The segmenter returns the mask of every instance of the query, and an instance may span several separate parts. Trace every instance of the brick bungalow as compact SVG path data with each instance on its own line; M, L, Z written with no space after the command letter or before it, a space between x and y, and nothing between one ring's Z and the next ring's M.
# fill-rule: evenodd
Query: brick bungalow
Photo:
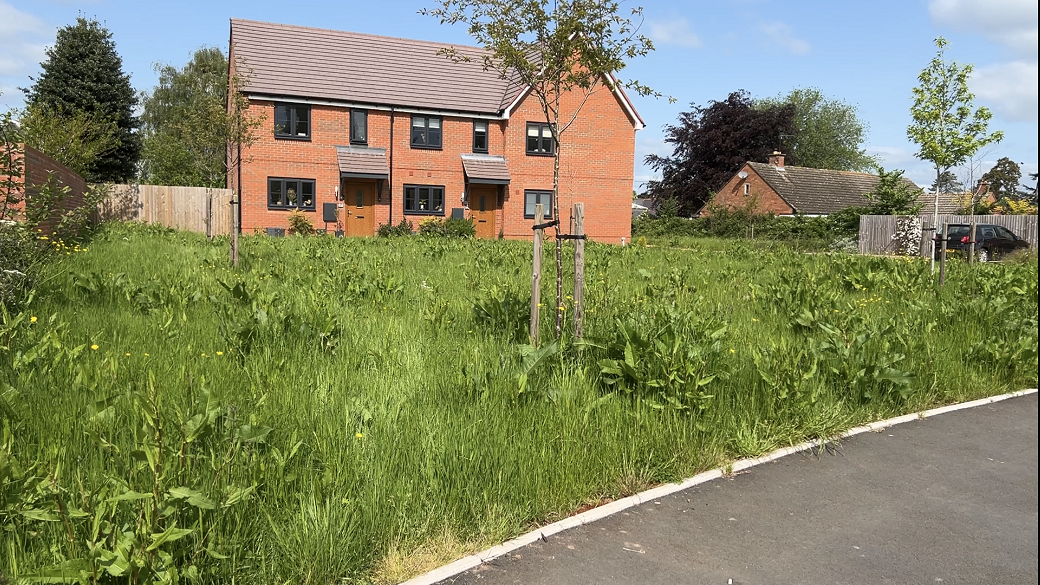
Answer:
M869 202L865 195L876 187L880 177L871 174L792 166L785 166L783 153L775 152L768 159L767 163L747 162L717 193L711 204L735 209L744 208L753 202L755 212L779 215L793 215L826 216L851 206L866 206ZM707 214L707 206L699 213Z
M325 204L334 203L347 236L372 236L380 224L459 214L475 219L478 238L531 238L535 203L551 206L553 164L551 135L536 99L519 83L482 69L483 49L454 46L473 61L454 63L437 52L453 45L287 25L231 19L230 63L248 81L243 89L253 113L267 117L258 141L243 152L241 170L229 178L229 186L242 185L241 225L244 232L287 227L287 217L294 208L307 213L317 227L322 227ZM585 231L597 241L618 242L630 236L635 133L645 125L623 91L601 86L584 105L575 123L564 134L559 205L565 230L573 202L586 202ZM561 120L576 109L581 96L566 95Z

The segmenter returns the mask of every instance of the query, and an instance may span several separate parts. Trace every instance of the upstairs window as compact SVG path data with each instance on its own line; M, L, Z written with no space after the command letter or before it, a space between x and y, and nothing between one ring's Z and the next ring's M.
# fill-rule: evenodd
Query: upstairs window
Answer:
M554 154L554 146L551 127L548 123L527 123L527 134L526 151L528 155L549 156Z
M404 210L406 214L429 215L444 215L444 186L411 185L404 185Z
M442 119L439 117L425 116L413 116L411 124L411 148L442 149Z
M305 105L276 104L274 110L274 131L275 137L281 138L304 139L310 139L310 107Z
M472 149L474 153L488 153L488 135L489 125L486 120L475 120L473 124L473 145Z
M297 209L315 211L315 180L308 179L269 178L269 190L268 205L269 209Z
M367 132L367 110L353 109L350 114L350 143L353 145L368 145Z

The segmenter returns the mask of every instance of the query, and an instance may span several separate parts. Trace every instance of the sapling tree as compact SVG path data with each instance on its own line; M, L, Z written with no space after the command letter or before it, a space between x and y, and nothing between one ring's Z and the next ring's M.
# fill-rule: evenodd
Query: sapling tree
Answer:
M645 56L653 49L652 41L639 32L642 21L642 8L633 8L627 16L622 11L620 2L613 0L560 0L550 3L539 0L437 0L435 8L420 10L421 14L438 18L442 24L464 24L475 41L486 50L482 55L472 55L455 47L444 48L440 53L455 62L481 61L485 70L497 72L501 78L514 80L536 99L550 128L554 150L553 191L553 217L559 222L560 155L566 144L563 138L589 99L598 91L614 91L620 86L645 96L661 96L657 92L633 79L623 81L616 77L630 59ZM556 305L556 336L561 336L563 315L562 302L562 271L560 226L556 223L557 300Z
M211 101L202 101L198 103L194 115L211 126L208 141L222 145L226 155L224 159L224 171L229 183L241 167L243 154L243 149L247 149L258 140L258 129L263 126L266 115L250 113L248 99L242 91L248 82L248 76L234 71L229 78L226 104L216 104ZM232 206L233 221L231 229L229 254L232 265L238 266L238 215L236 206L240 205L241 184L235 179Z
M941 179L943 172L963 163L985 146L1002 140L1004 134L999 131L988 133L988 126L993 114L984 106L973 110L974 95L968 89L968 79L973 70L972 64L961 65L956 62L947 62L945 57L946 39L940 36L935 41L938 50L936 55L918 77L920 85L912 90L914 101L910 109L913 121L907 128L908 137L919 146L918 158L931 162L935 167L937 183ZM937 189L934 194L933 229L938 222L939 194ZM933 273L935 244L933 237L931 249Z

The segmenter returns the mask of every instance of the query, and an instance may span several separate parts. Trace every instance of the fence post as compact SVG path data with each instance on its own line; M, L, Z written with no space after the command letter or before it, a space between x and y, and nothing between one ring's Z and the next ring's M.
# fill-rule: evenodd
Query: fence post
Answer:
M533 245L533 261L530 318L530 335L533 346L538 347L539 331L539 315L542 268L542 249L544 228L535 227ZM536 204L534 222L537 227L544 222L544 204Z
M231 226L230 233L230 259L232 266L237 267L239 258L237 219L238 215L237 210L238 201L237 194L233 194L230 202L231 218L230 224Z
M585 278L584 271L585 238L584 225L584 203L574 203L574 224L575 246L574 261L575 265L574 272L574 337L579 340L583 335L583 304L584 282Z
M947 250L948 242L948 225L944 222L942 232L940 263L940 269L939 282L940 286L944 286L946 277Z

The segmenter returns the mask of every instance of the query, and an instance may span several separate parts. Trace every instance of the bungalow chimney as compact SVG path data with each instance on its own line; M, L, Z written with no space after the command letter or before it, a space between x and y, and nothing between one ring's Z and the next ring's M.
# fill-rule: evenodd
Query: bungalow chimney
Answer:
M768 163L780 169L784 169L784 161L785 157L784 154L779 151L775 151L768 157Z

